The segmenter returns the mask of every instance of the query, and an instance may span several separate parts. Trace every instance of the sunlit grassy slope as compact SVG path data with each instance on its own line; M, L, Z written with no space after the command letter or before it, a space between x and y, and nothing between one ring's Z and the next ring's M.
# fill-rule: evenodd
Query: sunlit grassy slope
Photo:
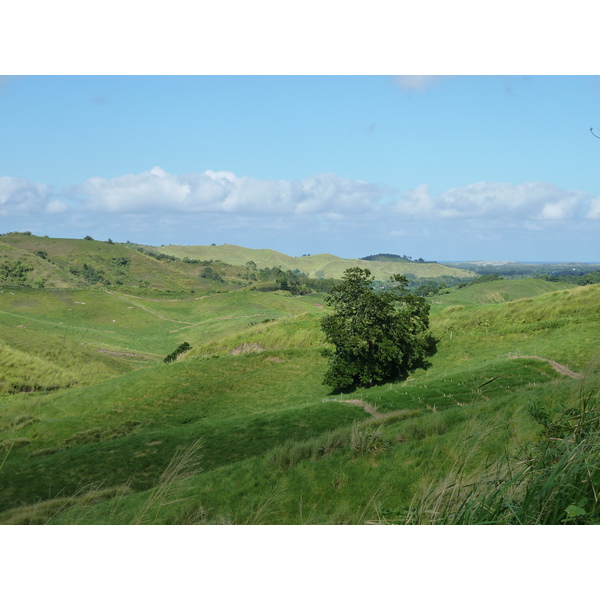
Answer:
M457 305L472 306L480 304L494 304L517 300L523 298L529 298L549 292L572 288L574 286L567 283L551 282L536 278L529 279L505 280L504 279L488 282L484 285L480 284L469 285L460 289L454 288L446 294L442 294L435 297L432 302L434 310L439 307Z
M111 285L124 291L135 290L138 294L150 289L152 293L167 291L192 294L231 290L248 282L243 277L246 270L242 267L233 267L229 265L219 265L215 270L224 277L222 282L202 277L203 265L187 263L182 261L162 260L138 251L136 245L115 243L90 239L74 239L50 238L18 233L9 233L0 236L0 264L21 261L32 268L26 272L22 283L33 287L56 288L88 288L95 285ZM18 284L18 281L8 280L7 284Z
M279 293L235 292L179 301L155 300L96 290L4 292L0 297L3 360L27 366L41 391L13 393L0 389L0 523L355 523L395 521L447 476L484 477L486 468L535 440L540 430L529 409L534 403L552 410L560 404L571 405L582 389L597 390L596 362L600 338L600 285L562 289L557 284L540 287L534 281L484 283L446 295L433 298L432 329L441 341L430 370L416 372L407 380L335 396L320 383L325 364L318 318L327 310L320 296L294 297ZM162 364L162 357L186 340L193 348L173 364ZM84 365L99 360L86 381ZM52 389L48 378L54 377L61 389ZM559 373L550 360L569 368ZM45 347L52 348L55 355L43 356ZM503 301L489 300L499 292Z
M251 249L229 244L224 244L217 246L183 246L171 245L155 249L182 258L187 257L191 259L212 260L218 260L235 265L244 265L250 261L254 261L259 269L269 267L279 267L285 270L299 270L311 277L331 278L340 279L346 269L353 267L368 268L378 280L388 280L393 273L411 274L419 278L433 278L446 275L462 278L474 277L474 273L466 270L452 268L434 263L367 261L356 259L345 259L329 254L323 254L293 257L268 249Z

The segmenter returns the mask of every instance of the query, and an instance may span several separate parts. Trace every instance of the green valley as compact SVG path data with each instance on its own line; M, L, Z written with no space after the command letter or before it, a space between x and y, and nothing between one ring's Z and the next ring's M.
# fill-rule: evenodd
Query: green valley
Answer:
M462 271L428 273L425 269L442 269L437 263L350 261L327 255L293 259L272 251L251 251L234 246L153 247L88 240L62 240L18 234L0 236L0 264L8 265L0 285L0 524L256 524L599 523L598 496L600 337L600 284L580 285L537 278L499 279L444 290L426 297L431 306L431 330L439 342L429 370L417 370L406 379L338 393L321 383L326 366L321 318L330 311L324 292L305 288L297 295L279 285L258 285L260 269L298 270L310 276L337 279L349 266L368 266L383 281L398 267L423 278L450 276L469 282L475 274Z

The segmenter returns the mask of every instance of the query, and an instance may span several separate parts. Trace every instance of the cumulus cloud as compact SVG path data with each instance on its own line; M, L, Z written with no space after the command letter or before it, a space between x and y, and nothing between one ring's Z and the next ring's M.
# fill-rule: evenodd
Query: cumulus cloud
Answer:
M586 215L586 219L600 219L600 197L595 197L597 198L592 199L590 203L589 210Z
M236 243L240 245L272 247L290 254L321 251L356 257L381 250L444 259L491 258L513 260L564 260L564 248L568 246L571 257L586 257L596 242L600 217L600 198L584 192L567 190L543 181L518 184L481 182L436 193L426 184L402 193L379 185L328 173L297 180L264 180L222 171L174 175L157 166L147 171L110 178L94 177L79 184L57 191L47 185L13 177L0 177L0 221L5 229L27 230L59 237L81 237L90 234L97 239L135 239L145 243Z
M0 215L4 216L23 215L47 210L46 209L50 194L50 191L47 185L32 182L26 179L16 178L4 176L0 178Z
M394 210L398 213L409 217L439 219L514 219L559 220L578 218L594 218L592 215L599 211L590 206L590 195L583 192L565 190L551 184L542 182L530 182L517 185L503 183L481 182L474 184L449 190L437 196L432 195L428 186L423 185L404 193L395 205Z
M331 173L293 181L271 180L260 180L224 171L207 171L201 174L171 175L158 166L149 171L108 179L96 177L87 180L81 185L71 188L70 192L82 199L87 209L99 212L126 213L160 212L203 213L209 212L263 215L298 215L331 213L354 214L370 210L387 191L380 186L361 181L345 179Z

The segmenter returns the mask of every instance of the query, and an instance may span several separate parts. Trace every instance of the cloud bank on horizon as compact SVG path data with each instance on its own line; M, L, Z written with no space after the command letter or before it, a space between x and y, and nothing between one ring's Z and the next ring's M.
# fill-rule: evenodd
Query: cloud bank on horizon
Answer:
M172 175L157 165L148 171L111 178L95 177L57 190L45 184L7 176L0 177L0 218L31 230L28 224L37 223L41 236L43 228L103 232L109 237L112 231L132 232L151 237L138 242L198 244L208 243L207 235L215 235L214 226L230 231L249 229L262 232L264 240L270 242L273 231L287 241L278 250L292 253L291 241L299 232L325 240L356 239L347 247L366 248L356 254L365 254L367 247L383 252L391 240L402 236L408 239L416 235L434 240L443 230L449 238L468 233L475 241L485 239L504 245L518 244L519 238L537 235L542 246L555 245L558 239L595 234L595 226L600 219L600 198L581 191L567 190L546 182L526 182L518 185L496 182L480 182L434 194L426 183L405 192L368 182L343 178L333 173L320 174L301 180L263 180L224 171ZM435 256L435 260L451 260L452 256ZM522 256L522 260L539 258ZM168 239L170 234L179 239Z

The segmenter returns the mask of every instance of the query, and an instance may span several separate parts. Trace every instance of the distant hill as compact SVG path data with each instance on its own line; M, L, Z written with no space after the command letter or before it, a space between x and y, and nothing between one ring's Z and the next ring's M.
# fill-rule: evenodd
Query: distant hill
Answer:
M341 278L345 270L352 267L368 268L377 280L388 280L393 273L399 273L418 279L435 278L445 276L461 278L468 278L476 276L472 271L450 267L436 263L414 262L404 258L388 260L382 258L366 257L370 259L347 259L328 254L307 255L299 257L293 257L268 249L251 249L229 244L214 246L206 246L202 245L188 246L171 245L158 247L145 247L155 251L159 251L184 259L219 260L229 264L243 266L252 261L258 269L278 267L284 270L298 270L313 278ZM373 255L377 257L396 256L394 255Z
M529 277L543 275L581 275L596 270L600 270L600 263L535 263L504 261L485 261L458 262L453 262L443 261L442 264L455 268L470 270L480 275L492 273L497 273L502 276L509 277Z
M371 255L361 258L360 260L370 261L391 262L413 262L417 263L436 262L434 261L425 261L421 258L414 260L410 257L405 255L402 256L394 254L378 254L376 255Z
M499 280L487 282L475 285L470 285L461 289L453 289L449 293L437 295L430 299L435 313L436 307L461 306L470 306L505 303L526 298L532 298L543 294L577 287L573 284L560 282L551 282L538 278L529 279Z
M59 289L85 288L108 285L118 287L123 290L148 288L157 291L225 291L249 283L244 277L247 269L226 265L212 265L207 273L209 263L203 264L174 260L164 255L151 255L136 245L86 239L70 239L42 237L24 233L9 233L0 236L0 285Z
M271 249L256 250L229 244L217 246L155 246L95 240L87 235L84 239L53 238L14 232L0 235L0 286L22 286L51 289L72 289L109 286L125 291L147 289L155 292L210 293L236 289L253 284L258 289L265 285L273 287L273 283L262 279L256 271L278 267L284 271L300 272L313 279L340 279L348 268L357 267L369 269L378 281L388 281L392 274L399 273L414 281L435 279L445 277L463 280L475 277L474 272L431 262L412 261L409 257L382 254L360 259L344 259L331 254L306 255L301 257L292 257Z

